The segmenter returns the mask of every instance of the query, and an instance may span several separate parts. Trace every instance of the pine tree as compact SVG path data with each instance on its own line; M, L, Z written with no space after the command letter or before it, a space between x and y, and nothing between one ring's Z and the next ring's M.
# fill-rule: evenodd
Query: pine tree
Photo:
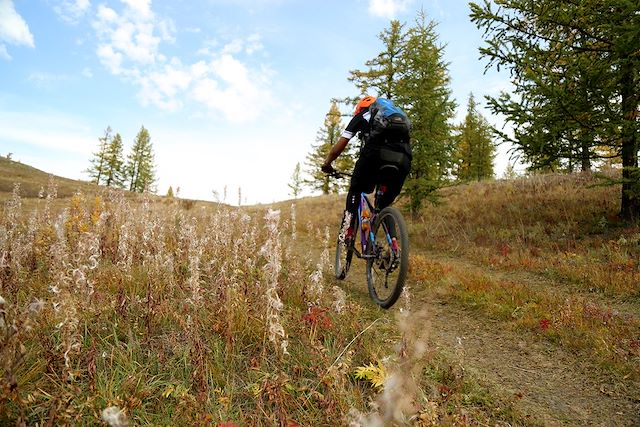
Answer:
M459 127L459 132L457 136L457 163L454 169L454 173L459 180L464 181L468 181L473 180L480 181L494 176L493 161L495 157L496 148L493 139L493 128L487 121L477 110L477 106L473 94L471 94L468 101L467 114L464 121Z
M113 138L112 134L112 130L109 125L105 130L103 136L98 139L99 143L98 151L93 154L93 158L90 160L91 166L86 170L92 182L98 185L102 183L105 173L106 157L108 148L111 143Z
M379 35L384 47L382 52L375 58L365 63L367 69L351 71L350 79L361 92L375 90L379 95L393 100L406 111L412 122L412 145L413 159L411 172L405 183L404 192L409 198L409 206L412 212L418 211L425 199L431 199L435 191L447 181L452 167L454 146L449 122L454 113L455 103L451 98L450 81L447 70L447 64L443 62L443 48L438 46L435 24L426 20L425 14L420 12L414 26L407 29L398 21L391 21L390 26Z
M384 30L378 36L385 49L374 58L365 62L366 70L351 70L349 80L353 82L360 91L360 93L365 94L371 91L375 92L380 96L389 99L394 99L397 94L397 86L401 71L403 67L402 63L405 46L406 32L404 32L404 27L398 20L392 20L389 28Z
M119 133L116 133L107 147L105 155L105 165L104 182L107 187L112 187L122 188L124 185L125 176L124 175L124 169L123 150L122 139Z
M134 141L131 151L127 159L127 164L125 169L129 184L129 190L135 192L141 193L146 191L155 192L155 172L154 157L149 132L142 126Z
M577 2L501 0L497 9L487 0L481 5L471 4L471 19L486 32L487 45L480 52L490 60L489 66L506 67L511 71L511 80L515 87L513 95L505 94L489 100L492 110L505 116L514 126L514 137L503 134L502 138L511 142L537 169L557 162L569 169L577 167L588 171L592 160L609 159L612 151L622 159L621 215L625 220L640 221L640 191L638 165L638 112L640 101L640 61L637 53L640 36L640 18L636 0L588 0Z
M301 174L301 167L299 161L295 167L293 173L291 177L291 181L288 185L291 191L291 195L296 199L297 199L302 190L303 180Z
M404 106L412 122L412 145L413 159L411 172L405 184L404 192L409 198L409 207L412 213L417 213L425 200L433 199L435 191L448 182L453 162L454 144L450 122L453 118L456 105L452 98L447 65L443 59L443 48L438 42L438 36L435 30L436 24L427 20L424 13L420 12L413 27L408 30L401 58L403 68L397 87L398 102Z
M508 180L517 178L518 176L513 163L509 162L508 163L503 174L503 178Z
M310 178L304 181L304 184L312 190L318 190L325 194L336 193L348 186L348 183L340 182L326 175L321 168L331 148L338 140L343 130L341 115L336 102L332 102L329 111L326 116L323 126L319 129L316 140L318 144L312 146L312 150L307 156L307 163L306 161L307 172ZM354 162L354 147L352 141L334 163L334 167L338 170L343 171L349 171L353 168Z

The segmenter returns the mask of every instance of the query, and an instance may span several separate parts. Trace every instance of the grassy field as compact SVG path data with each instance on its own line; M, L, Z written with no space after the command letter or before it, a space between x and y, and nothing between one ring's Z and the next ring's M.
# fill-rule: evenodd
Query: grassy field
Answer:
M412 250L409 290L391 311L378 310L367 297L361 273L356 269L350 282L336 282L332 277L333 240L343 202L342 197L330 196L244 208L110 191L89 184L49 177L46 173L0 158L0 197L5 202L0 223L0 361L4 374L0 382L0 425L283 425L575 425L592 424L634 425L639 422L640 382L640 229L616 221L618 189L598 186L591 175L551 175L451 187L441 192L441 204L429 206L409 221ZM522 343L535 356L562 353L581 401L565 401L567 407L594 404L604 413L585 414L535 405L535 396L506 389L506 383L479 374L483 369L497 371L514 363L507 352L486 353L506 340ZM481 349L457 332L486 325L492 326ZM525 386L536 366L519 366ZM439 332L452 327L455 341L438 340ZM593 383L600 388L591 399Z

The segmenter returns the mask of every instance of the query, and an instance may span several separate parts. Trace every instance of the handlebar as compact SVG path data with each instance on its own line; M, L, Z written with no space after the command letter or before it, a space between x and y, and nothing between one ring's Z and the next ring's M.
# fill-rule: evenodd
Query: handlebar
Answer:
M325 173L330 177L339 179L351 177L353 175L350 173L339 171L335 169L328 173Z

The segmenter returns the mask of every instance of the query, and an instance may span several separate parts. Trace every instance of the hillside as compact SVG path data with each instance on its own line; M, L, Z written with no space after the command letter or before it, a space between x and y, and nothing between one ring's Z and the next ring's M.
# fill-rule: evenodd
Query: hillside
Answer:
M6 374L0 388L0 424L99 424L102 417L113 425L235 425L376 425L394 422L400 425L637 425L640 421L640 229L616 222L618 188L597 186L597 180L589 175L548 175L443 188L440 201L410 220L411 260L408 291L390 311L378 310L368 298L363 267L358 262L344 283L332 279L333 238L344 200L339 196L326 196L242 209L108 192L87 184L54 180L77 195L61 200L30 200L31 191L18 200L10 194L14 180L47 189L50 175L26 166L2 163L3 190L7 196L0 225L2 304L0 362Z
M49 184L50 177L54 177L58 190L58 196L62 198L70 197L77 191L90 192L94 192L97 187L89 183L55 176L22 163L10 160L3 156L0 156L0 200L6 200L13 190L14 184L19 183L21 196L29 198L36 198L41 190L46 189Z

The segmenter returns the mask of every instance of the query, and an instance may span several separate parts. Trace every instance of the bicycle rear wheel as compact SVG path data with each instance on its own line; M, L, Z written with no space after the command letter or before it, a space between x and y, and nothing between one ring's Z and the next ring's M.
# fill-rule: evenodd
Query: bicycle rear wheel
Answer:
M353 227L353 235L348 239L346 235L346 229L341 225L338 235L336 250L334 270L336 278L340 280L345 279L349 270L353 256L356 234L356 227Z
M409 245L407 226L401 213L396 208L386 207L376 217L374 225L375 245L375 256L368 259L366 268L368 288L370 296L380 307L388 309L395 303L401 294L405 282L408 269Z

